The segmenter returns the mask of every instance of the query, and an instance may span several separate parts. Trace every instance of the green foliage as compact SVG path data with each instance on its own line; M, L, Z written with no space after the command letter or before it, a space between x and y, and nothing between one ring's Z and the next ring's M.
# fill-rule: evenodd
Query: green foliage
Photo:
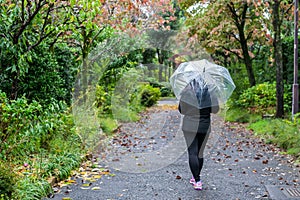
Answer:
M35 145L40 141L40 137L34 137L35 134L34 132L36 128L41 128L36 126L39 120L37 117L42 111L42 107L37 102L33 102L29 105L24 97L10 102L6 97L5 94L1 93L0 104L1 102L0 113L0 138L2 142L0 144L0 158L5 159L12 159L13 156L18 156L15 154L23 154L25 155L30 152L34 151L35 146L28 145L30 142ZM22 150L20 150L24 147L29 147ZM31 138L33 137L36 139Z
M284 37L282 42L282 46L283 64L283 77L286 83L291 84L293 83L294 75L294 37ZM298 52L298 56L300 56L300 52ZM298 62L298 66L300 62L300 60L299 59ZM300 73L299 71L298 78Z
M48 1L41 4L41 2L34 2L28 3L27 1L17 2L9 2L1 0L0 3L2 5L0 8L1 17L0 22L0 33L1 31L0 44L1 51L0 58L0 73L2 74L0 78L1 84L1 89L7 93L12 99L16 99L19 95L23 95L23 91L19 92L22 86L21 82L24 81L29 72L35 64L37 58L41 59L44 63L43 55L47 54L50 48L57 40L58 33L63 31L66 26L62 26L67 20L63 17L57 17L57 15L63 16L65 12L60 12L66 8L54 4L59 4L59 2L52 2ZM47 49L41 50L46 53L41 55L39 57L35 51L41 46L45 45L48 42ZM49 61L52 70L53 65L52 61ZM44 74L41 73L36 78ZM31 96L28 92L26 95ZM58 90L60 88L54 88ZM55 7L58 9L53 9Z
M0 199L6 200L6 199L8 200L12 198L12 193L14 192L16 179L16 174L11 170L12 168L12 166L10 166L10 163L2 161L1 163L0 161Z
M130 87L126 84L135 84L137 80L133 81L130 77L125 75L127 81L122 81L121 88L113 89L109 92L105 92L102 86L97 86L96 91L96 104L100 110L99 115L100 113L100 123L103 123L104 129L108 128L110 130L109 126L103 118L103 116L109 116L113 115L116 120L125 121L135 121L139 119L137 113L141 111L144 107L148 107L152 106L156 104L160 97L160 89L152 87L148 84L142 84L134 88L135 86ZM126 91L129 87L131 90ZM111 123L112 127L115 126ZM134 75L131 72L130 75ZM124 90L121 92L118 90ZM113 101L111 100L113 96Z
M275 79L276 81L276 67L272 66L270 59L272 57L272 53L273 53L270 46L266 46L268 45L261 46L261 44L256 44L258 45L254 45L255 50L256 49L253 53L255 54L255 58L254 58L252 63L256 81L256 83L273 82Z
M16 183L17 187L15 191L14 198L14 199L31 200L39 200L43 197L47 196L52 190L51 186L47 181L43 179L39 179L29 176L25 176Z
M254 122L260 119L261 119L261 115L253 114L249 113L249 111L245 109L241 108L230 108L230 109L226 111L225 120L231 122L248 123Z
M253 130L256 134L266 139L268 141L267 142L275 144L281 148L288 151L286 152L288 153L296 156L300 156L300 150L299 146L300 140L300 136L299 132L300 128L300 120L293 122L287 120L275 119L269 119L267 120L261 120L254 123L250 124L248 128Z
M113 90L112 89L108 89L108 91L105 90L104 86L98 85L96 87L95 97L96 96L95 102L95 106L99 108L101 114L102 113L111 113L111 98Z
M66 66L60 66L57 61L55 57L49 51L46 47L38 47L34 52L32 56L34 62L30 62L28 71L24 74L25 78L20 81L20 87L19 92L26 95L27 99L38 100L36 101L48 103L52 101L52 99L58 100L66 100L70 101L70 99L66 99L67 93L68 95L67 88L63 86L65 86L65 81L61 73Z
M83 153L81 145L82 143L81 138L76 134L72 117L65 108L65 104L53 102L46 107L42 107L37 101L32 101L30 104L25 97L14 100L9 100L4 93L0 93L0 137L2 142L0 144L0 175L6 183L11 185L13 192L0 189L7 196L12 195L12 199L38 199L47 195L51 188L45 180L50 176L56 176L61 179L67 178L70 174L71 170L78 167L81 161L80 154ZM5 163L13 163L10 170L4 170L10 165ZM20 171L17 177L12 172L16 170ZM6 184L0 184L4 186L7 190L11 190ZM24 169L23 163L31 167ZM18 185L10 184L9 179ZM27 177L23 178L24 174Z
M276 88L275 83L271 84L267 83L262 83L264 84L259 84L244 91L242 95L241 95L236 103L237 103L237 105L244 108L253 109L254 112L265 112L275 110L273 109L276 105Z
M123 122L131 122L136 121L140 119L136 110L132 110L131 108L120 107L119 109L118 107L118 113L114 115L115 119L119 120Z
M71 51L65 46L61 45L56 47L53 54L50 50L46 45L40 45L30 52L31 60L26 62L27 68L25 72L23 72L23 76L18 78L18 94L25 96L30 101L34 100L38 101L43 104L47 104L54 100L60 101L61 100L66 101L69 105L71 100L71 95L75 74L78 68L74 60L74 56ZM3 92L6 92L6 94L10 94L11 90L11 86L14 80L12 77L14 75L10 71L6 70L0 76L0 80L3 84L1 86ZM1 58L3 67L8 67L9 63L8 59L6 63L6 58Z
M105 133L109 133L108 134L113 132L118 126L118 121L117 123L116 119L112 119L111 117L106 117L108 118L100 118L100 125L102 129Z
M171 88L169 87L163 87L160 89L161 97L167 97L174 96L174 95Z
M276 106L276 84L274 83L269 83L265 82L267 83L258 84L244 91L235 102L231 102L232 106L235 107L235 106L246 109L253 113L266 114L274 114ZM289 111L291 106L291 93L290 86L285 86L284 100L285 106L284 105L285 111Z
M147 84L148 85L144 85L140 88L141 98L141 105L145 106L146 107L150 107L156 104L159 99L161 96L161 94L159 88L155 88Z
M44 178L50 177L53 176L57 177L59 180L63 180L67 178L71 175L71 171L79 167L82 161L79 153L69 153L69 152L65 150L65 151L61 153L58 155L53 154L49 156L46 158L46 162L41 162L40 170L40 174L39 175ZM69 149L73 147L68 147Z
M230 99L238 99L241 94L244 90L248 89L250 85L249 82L249 81L245 67L245 64L238 62L233 62L227 67L230 71L230 73L234 82L236 86L236 88L233 93ZM225 67L225 64L224 65Z
M60 78L63 80L62 89L65 90L65 95L59 98L65 101L70 106L73 93L73 88L78 69L79 63L75 60L78 53L76 49L67 46L67 45L62 44L58 45L59 44L55 45L53 56L54 56L59 67L58 67L57 71L59 75L59 79Z
M99 81L99 85L103 86L106 92L110 89L114 89L114 88L118 82L123 76L125 73L131 69L133 69L138 66L139 61L141 61L142 57L142 51L140 50L134 50L136 51L132 51L127 54L123 56L121 56L112 61L109 65L105 70Z
M48 150L51 148L49 144L53 138L61 136L66 140L71 136L75 134L73 129L74 123L70 122L70 118L65 111L65 105L62 103L57 103L53 102L44 108L37 102L28 103L26 98L20 98L16 100L10 101L6 98L5 94L1 93L0 103L1 107L0 108L1 112L0 117L0 137L2 142L0 145L0 158L9 160L39 152L41 148Z
M171 86L169 82L159 82L154 78L150 77L145 79L147 80L145 81L148 81L150 85L151 86L155 88L159 88L160 89L161 97L166 97L173 96L173 94Z

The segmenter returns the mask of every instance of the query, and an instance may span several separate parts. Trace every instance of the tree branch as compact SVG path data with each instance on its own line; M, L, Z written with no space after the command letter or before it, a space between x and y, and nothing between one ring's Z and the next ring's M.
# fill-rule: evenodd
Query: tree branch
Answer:
M54 32L54 30L51 31L47 34L44 35L39 38L39 39L35 44L31 45L27 48L27 52L39 45L42 41Z
M21 26L17 32L13 35L13 44L17 44L19 39L19 38L26 28L31 22L35 17L44 5L46 5L46 3L42 4L41 5L41 1L40 0L38 4L36 4L36 8L31 16L30 14L29 17L27 21L23 21L23 22Z
M291 3L289 7L288 6L288 10L287 8L285 12L282 13L285 14L289 14L290 11L293 7L293 3ZM284 11L283 8L282 10Z
M245 1L243 8L243 10L240 21L241 21L241 27L244 27L246 22L245 18L246 20L246 15L248 7L247 1L246 3Z
M58 40L63 33L64 32L59 32L56 36L54 40L48 45L51 47L55 46L54 45Z
M224 32L222 33L226 35L227 35L231 36L230 35L236 40L240 42L240 39L236 36L237 35L233 33L235 32L228 32L230 33L226 32L228 33Z
M231 53L232 53L238 57L238 59L243 59L237 52L233 51L230 49L223 46L220 48L224 48L223 49L230 52Z
M234 5L231 1L229 5L228 3L227 6L229 9L229 10L231 13L234 20L234 22L238 28L239 22L239 17L236 12L234 6Z
M107 26L105 26L101 28L94 36L91 41L92 44L100 34L106 27Z
M41 30L41 34L45 33L44 32L44 30L47 24L47 21L51 11L51 9L53 6L53 4L50 4L47 11L46 16L45 16L43 25Z
M22 4L21 13L21 20L24 21L25 21L25 13L24 15L25 9L25 5L24 1L26 0L22 0Z
M247 41L251 38L252 38L253 31L250 31L246 38L246 42Z

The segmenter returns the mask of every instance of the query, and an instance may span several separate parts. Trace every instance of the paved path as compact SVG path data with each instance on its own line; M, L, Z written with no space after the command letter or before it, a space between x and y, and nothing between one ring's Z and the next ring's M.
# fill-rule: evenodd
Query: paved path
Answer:
M225 124L221 117L213 115L212 133L205 151L205 162L202 174L205 189L201 191L195 191L189 183L191 175L188 167L186 149L180 128L181 116L175 108L177 101L163 101L138 123L123 124L116 137L110 141L111 146L110 151L106 152L106 159L100 159L93 170L93 174L102 174L93 180L89 179L77 179L77 183L60 188L58 193L52 199L59 200L68 197L74 200L104 200L111 199L146 200L150 199L165 200L187 200L191 199L212 200L242 200L265 199L289 199L287 195L279 194L274 197L270 188L278 188L279 193L287 188L299 188L300 167L293 165L290 157L280 153L279 149L271 145L267 145L261 140L257 138L237 124ZM165 106L166 102L170 106Z

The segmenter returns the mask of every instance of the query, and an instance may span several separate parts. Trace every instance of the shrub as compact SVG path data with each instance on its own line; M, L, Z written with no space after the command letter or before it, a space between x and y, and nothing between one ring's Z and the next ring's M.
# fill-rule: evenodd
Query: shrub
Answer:
M64 103L52 103L47 106L42 107L38 102L34 101L28 103L26 98L21 98L11 101L7 99L5 94L0 92L0 137L1 141L0 146L0 198L5 200L6 196L12 196L12 199L39 199L47 194L51 187L45 181L47 177L54 175L61 179L66 178L70 175L71 170L79 166L81 160L80 155L83 152L81 148L82 140L76 133L73 118L66 109ZM24 168L23 163L27 163L30 167L30 170ZM13 171L17 169L20 176L14 176ZM3 163L11 163L10 165ZM1 188L3 185L4 189Z
M162 86L160 87L161 97L169 97L174 96L171 86L169 82L165 82L161 83Z
M172 96L173 93L172 92L171 88L166 87L162 87L160 90L161 94L161 97L167 97Z
M274 83L269 83L265 83L259 84L250 88L249 88L242 93L239 97L237 101L233 102L234 106L235 106L247 109L252 113L257 113L262 114L266 113L270 114L274 114L276 110L276 84ZM284 107L287 112L290 110L291 93L290 86L285 86L284 101L285 107Z
M39 116L42 111L42 107L35 101L29 104L25 98L20 98L13 101L9 101L4 93L2 93L0 99L0 138L2 142L0 144L0 158L4 159L4 160L12 158L18 154L25 154L31 152L35 150L37 140L40 140L40 138L34 131L34 129L38 129L41 127L36 126L39 120L38 116ZM34 144L32 146L28 143Z
M14 191L16 179L16 174L11 170L12 168L9 163L2 161L0 163L0 198L7 199L7 200L12 198L12 194Z
M161 94L159 88L154 88L151 86L147 84L148 85L144 85L140 88L141 92L141 105L142 105L146 107L150 107L156 104L159 99L161 96Z
M276 106L276 88L275 84L263 83L264 84L259 84L244 91L237 101L237 105L243 108L247 108L251 110L252 111L260 113L260 112L264 112L268 111L272 112L273 111L275 106Z
M100 121L100 125L102 129L105 133L112 133L118 126L118 124L116 120L109 117L105 118L101 118Z
M111 103L112 89L109 90L111 91L106 91L104 87L99 85L97 85L96 88L96 92L95 92L96 97L95 104L99 109L100 113L111 113Z
M35 101L28 103L27 99L23 97L16 100L10 101L6 98L5 94L2 93L0 100L0 138L2 142L0 144L0 158L12 160L12 159L16 160L21 157L25 157L31 154L38 153L42 149L50 150L50 145L49 144L55 137L62 137L66 141L71 137L75 136L75 132L73 128L74 124L72 121L71 117L66 111L64 103L58 103L54 102L43 108L39 103Z
M18 94L18 98L24 95L27 99L29 101L35 100L42 104L51 102L53 98L58 101L63 100L69 104L70 104L73 84L78 67L78 65L75 60L75 54L72 49L64 45L57 45L52 52L47 45L41 43L40 45L28 52L24 53L24 55L20 55L19 59L23 59L22 64L20 77L18 74L18 82L17 86ZM11 93L11 87L14 75L13 70L10 69L18 56L8 50L4 54L0 55L1 61L1 67L7 70L2 70L0 77L1 87L0 89L8 95ZM21 54L22 49L17 52Z

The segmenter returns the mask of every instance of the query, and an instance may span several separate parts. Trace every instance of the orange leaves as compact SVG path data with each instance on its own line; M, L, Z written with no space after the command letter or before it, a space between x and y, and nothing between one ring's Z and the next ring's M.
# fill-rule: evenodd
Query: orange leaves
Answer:
M122 30L127 30L130 32L131 28L137 28L138 25L153 27L157 26L161 26L162 24L169 23L168 21L163 21L161 16L161 14L166 13L173 10L172 5L169 0L160 1L140 0L131 1L131 0L107 1L101 0L102 7L101 8L101 16L98 22L99 25L104 24L110 25L117 29ZM170 21L177 19L173 16L170 16ZM134 16L135 20L131 20Z
M141 0L141 4L145 4L148 3L148 0Z

